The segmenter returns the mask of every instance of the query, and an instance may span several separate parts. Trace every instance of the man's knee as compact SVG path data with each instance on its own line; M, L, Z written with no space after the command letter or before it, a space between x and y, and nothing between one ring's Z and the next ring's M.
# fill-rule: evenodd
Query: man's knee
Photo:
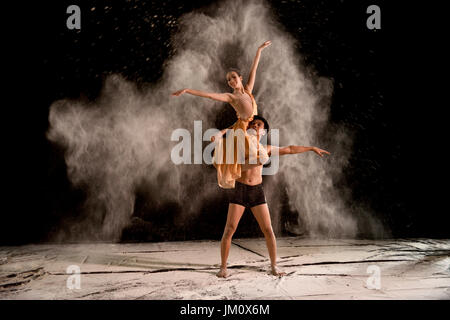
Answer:
M269 237L273 237L274 235L273 231L272 226L268 225L270 226L265 226L261 227L261 231L263 232L264 236Z
M223 236L225 238L231 238L235 232L237 227L238 226L232 225L228 225L227 227L226 225Z

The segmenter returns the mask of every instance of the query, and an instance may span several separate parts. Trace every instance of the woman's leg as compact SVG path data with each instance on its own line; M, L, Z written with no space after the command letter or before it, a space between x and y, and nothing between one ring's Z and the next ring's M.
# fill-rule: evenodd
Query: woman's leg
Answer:
M231 244L232 237L245 210L245 207L234 203L229 203L229 205L226 224L221 242L221 266L220 270L217 274L217 276L222 277L228 277L227 268L227 261Z
M270 215L267 203L265 203L251 208L252 212L256 219L264 235L270 258L271 262L272 274L281 276L286 274L285 273L277 269L276 264L276 239L272 228Z

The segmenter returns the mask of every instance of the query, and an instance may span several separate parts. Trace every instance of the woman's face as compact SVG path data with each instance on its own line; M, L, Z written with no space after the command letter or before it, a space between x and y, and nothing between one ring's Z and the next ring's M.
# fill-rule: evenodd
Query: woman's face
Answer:
M240 76L234 71L230 72L226 75L227 82L230 87L234 89L239 87L242 86L242 82L241 76Z

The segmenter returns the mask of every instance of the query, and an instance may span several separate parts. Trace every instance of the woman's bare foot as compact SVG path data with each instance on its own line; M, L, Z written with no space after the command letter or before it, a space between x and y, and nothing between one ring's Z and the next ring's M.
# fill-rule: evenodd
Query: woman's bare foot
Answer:
M279 277L286 275L286 272L283 271L279 269L276 265L274 267L272 264L271 269L271 274L277 276L281 276Z
M226 278L230 275L227 270L227 268L225 268L221 267L219 271L216 275L217 277Z

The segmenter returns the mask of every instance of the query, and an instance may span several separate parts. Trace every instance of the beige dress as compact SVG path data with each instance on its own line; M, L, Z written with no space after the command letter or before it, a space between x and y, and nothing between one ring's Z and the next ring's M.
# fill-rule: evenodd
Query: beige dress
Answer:
M234 132L229 132L226 138L219 139L215 148L213 158L213 164L217 170L217 177L219 186L226 189L235 188L235 180L241 177L241 169L243 159L239 157L244 155L246 163L257 164L255 163L264 164L269 158L266 148L259 143L257 136L247 134L247 125L253 120L253 116L257 114L257 106L253 95L248 91L244 89L245 92L251 97L253 109L252 114L248 119L241 119L238 114L238 119L231 128ZM233 146L233 150L231 150L231 156L228 154L228 159L233 161L227 161L227 139L234 139ZM242 139L239 139L239 135L241 135Z

